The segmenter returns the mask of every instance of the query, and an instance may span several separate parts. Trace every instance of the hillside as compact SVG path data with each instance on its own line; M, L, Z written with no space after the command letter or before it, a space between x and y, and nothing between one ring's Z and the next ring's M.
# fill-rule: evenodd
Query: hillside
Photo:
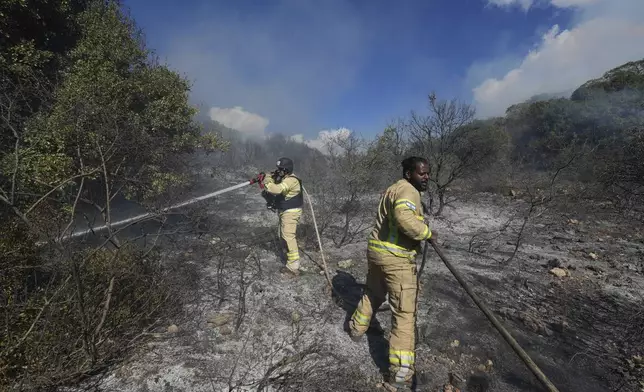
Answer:
M586 99L594 93L600 92L611 93L622 91L635 91L644 92L644 59L637 61L629 62L606 72L603 76L597 79L589 80L573 92L571 99L575 101L580 101Z

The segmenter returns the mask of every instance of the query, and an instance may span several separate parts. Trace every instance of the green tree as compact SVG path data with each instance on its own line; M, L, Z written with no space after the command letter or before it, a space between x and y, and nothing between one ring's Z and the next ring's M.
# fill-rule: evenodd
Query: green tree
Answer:
M110 241L95 248L80 250L53 240L73 227L74 218L82 203L99 210L108 226L111 222L113 200L120 195L150 203L188 182L191 174L184 161L197 150L213 151L224 146L214 134L201 132L193 118L195 111L188 103L189 83L156 61L133 22L123 11L117 1L87 1L40 2L33 10L26 1L11 1L0 6L0 19L4 25L56 11L50 17L62 23L51 27L54 35L48 35L46 22L39 21L37 32L12 26L5 38L12 44L0 49L2 86L0 98L0 125L3 131L0 155L0 271L0 304L6 324L0 332L0 386L23 380L34 388L69 381L107 363L123 353L141 332L154 324L180 297L171 282L181 274L168 274L155 252L145 251L119 239L115 230L108 229ZM21 46L41 55L33 56L20 52ZM37 239L50 244L42 248L36 246ZM59 37L64 44L53 44Z

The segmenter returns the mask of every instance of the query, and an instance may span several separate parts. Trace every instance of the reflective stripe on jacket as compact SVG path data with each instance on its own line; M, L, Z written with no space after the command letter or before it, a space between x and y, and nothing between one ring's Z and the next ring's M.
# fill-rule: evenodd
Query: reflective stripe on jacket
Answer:
M375 227L369 237L368 244L369 249L377 252L391 254L395 256L407 258L414 258L418 252L421 241L429 239L431 235L431 230L424 222L420 194L406 179L401 179L389 187L381 197L378 208Z

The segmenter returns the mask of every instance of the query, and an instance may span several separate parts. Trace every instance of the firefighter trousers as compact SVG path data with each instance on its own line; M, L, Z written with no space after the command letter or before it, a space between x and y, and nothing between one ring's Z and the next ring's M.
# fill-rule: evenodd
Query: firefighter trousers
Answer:
M413 260L382 253L369 249L367 253L368 263L368 270L365 289L362 298L354 312L349 323L352 336L359 336L366 333L375 312L385 300L385 295L389 294L389 302L392 314L391 327L389 342L389 382L400 384L410 384L415 370L415 332L417 277L416 266Z
M285 245L286 251L286 267L294 271L299 269L300 265L298 246L296 236L296 230L302 214L302 208L295 208L279 212L279 236L283 246Z

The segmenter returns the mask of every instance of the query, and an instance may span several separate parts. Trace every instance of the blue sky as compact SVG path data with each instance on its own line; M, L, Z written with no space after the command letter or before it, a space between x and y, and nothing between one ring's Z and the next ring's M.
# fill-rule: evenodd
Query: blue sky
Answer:
M507 106L541 93L568 93L581 83L627 61L644 58L644 1L638 0L257 0L215 1L211 0L123 0L125 5L144 32L149 46L171 67L193 81L192 100L214 119L250 134L262 135L268 132L282 132L311 140L317 138L319 132L347 128L369 137L380 132L388 122L413 110L424 111L427 94L433 90L443 99L459 98L475 105L480 116L502 115Z

